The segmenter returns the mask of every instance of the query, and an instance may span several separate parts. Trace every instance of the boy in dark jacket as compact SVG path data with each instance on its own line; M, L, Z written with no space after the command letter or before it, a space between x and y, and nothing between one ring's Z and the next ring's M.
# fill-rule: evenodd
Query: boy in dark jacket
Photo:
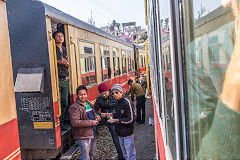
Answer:
M95 151L96 147L96 140L95 138L96 126L101 119L95 112L92 107L92 105L87 99L87 87L82 85L77 88L77 97L76 102L71 105L69 109L69 115L72 128L72 131L74 138L77 142L79 146L80 152L80 160L91 160L93 159L93 155Z
M96 112L96 113L100 115L103 123L104 124L107 126L110 132L118 154L118 159L124 159L123 155L119 142L118 136L116 133L115 129L115 125L110 123L106 123L107 121L107 119L112 118L113 114L114 112L115 114L115 106L117 102L117 100L110 94L109 87L104 83L103 83L98 86L99 94L95 103L94 108Z
M127 160L135 160L136 158L136 152L134 142L134 133L133 135L134 127L134 115L133 111L132 106L129 100L124 97L123 98L122 88L120 84L115 84L112 88L112 92L115 99L117 99L117 103L115 107L116 113L114 114L114 118L116 119L111 119L107 121L110 123L115 123L115 129L117 134L118 134L120 146L121 146L124 157Z

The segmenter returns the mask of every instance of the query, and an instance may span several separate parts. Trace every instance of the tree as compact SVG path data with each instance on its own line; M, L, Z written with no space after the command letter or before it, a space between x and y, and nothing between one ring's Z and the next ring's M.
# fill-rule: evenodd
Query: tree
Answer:
M119 28L118 29L119 31L120 28L120 23L117 23L116 20L113 20L111 26Z

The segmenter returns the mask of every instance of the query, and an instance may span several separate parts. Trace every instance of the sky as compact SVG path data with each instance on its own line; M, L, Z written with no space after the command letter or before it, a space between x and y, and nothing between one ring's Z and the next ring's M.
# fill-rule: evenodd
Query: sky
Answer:
M206 10L206 11L204 15L205 15L209 13L217 8L221 6L221 0L191 0L193 1L194 17L194 18L198 18L198 11L202 10L201 9L201 4L203 8L204 6ZM169 17L169 9L170 11L169 6L169 2L166 1L168 0L160 0L160 5L163 4L160 8L161 17L164 19L165 18ZM167 5L168 7L166 7Z
M116 22L120 23L136 21L136 25L146 29L147 27L145 24L145 13L144 0L39 0L62 11L85 22L87 22L90 17L91 19L91 11L92 13L93 19L95 22L95 26L98 27L102 27L107 25L108 23L111 24L112 20L116 20Z

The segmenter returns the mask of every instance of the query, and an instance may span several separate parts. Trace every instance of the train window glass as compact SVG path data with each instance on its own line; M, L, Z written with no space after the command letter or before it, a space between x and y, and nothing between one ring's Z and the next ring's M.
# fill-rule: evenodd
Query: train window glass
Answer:
M84 47L84 53L87 54L93 54L92 48L90 47Z
M144 60L144 68L146 65L146 61L145 56L143 56Z
M81 44L83 42L80 42L80 60L80 65L82 84L88 86L96 83L96 73L95 66L96 64L95 59L94 48L91 46L84 46L84 44Z
M127 73L127 69L126 62L127 64L126 60L127 62L126 57L126 51L124 50L122 50L122 70L123 74Z
M158 25L162 28L158 31L160 31L161 39L161 51L160 60L162 61L161 72L163 79L163 88L161 88L163 93L163 98L164 102L162 102L162 107L164 107L163 112L164 120L166 125L165 126L165 131L167 136L166 143L170 151L172 159L176 159L176 149L175 128L174 107L173 91L172 74L172 69L171 65L172 61L170 56L171 52L168 48L169 48L170 42L169 27L170 23L169 16L170 18L169 3L171 1L160 0L159 5L160 14L160 18L158 22ZM165 5L160 5L163 4Z
M132 70L135 70L135 63L133 59L132 62Z
M111 78L111 72L110 61L110 57L109 46L101 45L100 46L101 53L102 57L101 55L102 72L102 81L103 81L107 80Z
M119 59L120 61L119 56L119 49L114 47L113 48L113 62L114 72L114 76L116 76L120 75L121 71L120 73L120 66Z
M132 68L131 61L132 63L131 58L131 51L127 51L128 57L128 72L131 72L132 70Z
M240 49L239 32L240 28L239 21L240 1L224 0L226 1L214 0L210 1L204 0L185 0L184 5L184 34L186 65L187 89L189 118L191 159L240 159L240 147L239 143L240 137L240 127L239 123L240 115L240 108L239 99L240 95L239 88L239 73Z

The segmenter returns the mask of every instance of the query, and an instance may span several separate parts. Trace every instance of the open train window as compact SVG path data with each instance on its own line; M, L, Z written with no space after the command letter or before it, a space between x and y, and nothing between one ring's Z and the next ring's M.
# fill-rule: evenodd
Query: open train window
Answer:
M120 65L119 60L120 62L119 55L119 49L114 47L113 48L113 64L114 72L114 76L117 76L121 74L120 69Z
M101 56L102 72L102 81L104 81L111 78L111 70L110 61L110 57L109 46L101 45L100 46Z
M128 72L131 72L132 70L132 68L131 61L132 63L131 59L132 59L131 51L127 51L128 57Z
M126 64L127 63L126 56L126 51L124 50L122 50L122 70L123 74L127 73L127 69Z
M88 86L96 83L96 65L94 49L94 45L92 44L79 41L79 45L80 61L80 70L82 82L82 84Z

